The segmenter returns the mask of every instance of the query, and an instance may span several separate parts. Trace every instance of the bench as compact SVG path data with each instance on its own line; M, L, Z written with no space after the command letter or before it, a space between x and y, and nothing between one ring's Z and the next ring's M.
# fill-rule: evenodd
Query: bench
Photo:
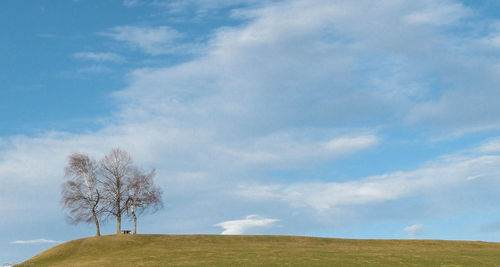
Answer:
M129 230L121 230L121 233L124 234L130 234L131 231Z

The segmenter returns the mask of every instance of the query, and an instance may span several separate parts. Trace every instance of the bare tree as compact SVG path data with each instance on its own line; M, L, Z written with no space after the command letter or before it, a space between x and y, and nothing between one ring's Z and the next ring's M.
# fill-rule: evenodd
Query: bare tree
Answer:
M155 170L153 168L149 173L134 167L133 176L129 179L128 184L127 213L132 216L134 224L133 229L133 234L137 234L137 215L147 211L155 212L162 208L163 205L161 200L162 190L157 186L154 183Z
M149 211L155 212L162 207L161 197L162 193L161 189L154 184L155 169L146 172L134 166L130 154L116 147L98 162L85 154L74 153L69 156L68 164L65 168L65 177L69 179L62 184L62 203L64 208L69 210L69 220L74 224L82 222L90 223L93 219L96 226L96 235L100 236L99 221L106 212L109 217L116 216L117 226L117 234L121 234L121 224L122 216L125 212L133 218L134 224L133 234L137 233L137 215Z
M99 218L103 214L101 190L97 175L98 165L96 161L87 155L79 153L73 153L68 158L68 164L65 168L65 176L68 180L62 184L62 197L61 201L64 209L69 209L69 213L68 217L71 223L76 224L82 222L89 223L93 220L95 222L96 230L96 236L100 236Z
M117 223L117 234L121 234L121 222L122 214L126 211L127 207L126 203L127 201L127 182L132 176L132 158L128 153L118 148L115 148L100 161L100 168L103 186L104 197L106 200L106 212L116 217Z

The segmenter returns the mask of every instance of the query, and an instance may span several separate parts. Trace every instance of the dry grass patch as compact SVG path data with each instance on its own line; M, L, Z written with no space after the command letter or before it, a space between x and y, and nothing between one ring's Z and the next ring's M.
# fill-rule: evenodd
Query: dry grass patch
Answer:
M35 264L31 266L229 266L248 266L252 265L267 266L281 266L285 265L296 266L500 266L500 243L457 241L419 240L362 240L285 236L232 236L210 235L111 235L74 240L54 247L25 262Z

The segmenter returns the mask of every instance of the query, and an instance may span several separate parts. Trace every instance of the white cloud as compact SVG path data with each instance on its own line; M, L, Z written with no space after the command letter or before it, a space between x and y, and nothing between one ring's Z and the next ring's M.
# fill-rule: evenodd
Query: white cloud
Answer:
M451 132L469 129L487 129L493 125L500 125L496 100L491 88L498 88L498 75L477 70L498 68L494 60L485 60L486 51L478 47L469 37L451 36L447 28L439 26L447 23L460 28L461 18L469 16L470 10L463 5L450 1L439 3L432 1L417 2L321 1L297 1L275 2L266 6L239 11L250 21L242 26L219 28L208 42L205 55L192 61L169 68L141 69L132 73L130 86L118 94L124 100L156 112L175 112L200 117L210 113L209 121L226 125L231 124L243 130L289 128L299 125L319 128L331 125L374 127L386 123L399 126L416 126L431 130L447 128ZM400 22L409 16L414 20L429 23L424 27L416 27ZM470 88L476 88L478 93L471 93ZM153 88L145 95L145 87Z
M419 224L413 224L415 225L408 226L403 229L406 233L407 232L410 237L414 237L418 235L423 229L424 228L423 225Z
M477 148L477 151L480 153L496 153L500 152L500 138L495 138L485 142Z
M326 141L315 141L289 133L278 133L271 135L256 139L249 144L239 145L238 147L222 146L216 149L234 159L237 162L263 164L273 164L299 162L307 160L313 160L330 159L344 157L351 155L376 145L379 143L379 139L373 135L347 136L335 137Z
M241 186L235 193L240 196L252 199L272 199L282 201L296 207L308 207L321 212L326 212L333 209L375 204L418 196L428 196L439 193L441 188L466 186L471 180L494 178L500 170L500 155L483 155L465 156L451 155L412 171L402 171L363 178L345 182L336 182L294 183L286 185L263 186L259 185Z
M429 1L423 1L424 9L407 15L404 18L405 21L412 24L426 24L443 25L447 25L455 22L470 15L471 11L466 8L460 3L446 3L446 2L436 5Z
M166 68L147 68L135 70L130 74L127 88L114 94L123 104L115 119L118 125L108 126L96 132L77 135L46 137L22 140L36 149L32 151L16 145L6 150L0 169L9 178L18 174L30 181L48 180L26 166L43 166L48 169L34 167L41 172L57 176L64 164L64 156L72 150L88 150L103 153L112 144L136 148L137 158L158 159L158 163L175 162L187 170L175 170L181 172L205 172L228 168L219 162L231 162L230 168L236 172L248 169L249 165L257 163L285 164L280 167L291 167L308 160L322 158L332 160L376 145L380 142L378 137L356 129L361 125L370 128L386 123L397 127L401 121L406 121L407 111L415 115L409 124L417 124L432 114L442 114L443 120L464 125L468 121L458 122L453 112L439 112L443 106L428 109L432 112L426 113L424 106L429 105L428 82L419 83L428 74L442 67L436 63L444 54L439 48L455 42L446 38L448 34L437 31L420 31L398 22L407 15L430 10L439 10L439 3L414 4L410 2L330 1L298 1L276 2L267 6L240 11L250 20L240 26L217 29L207 46L207 53L189 62ZM154 27L120 26L109 29L102 34L153 54L167 52L183 34L167 26ZM323 205L313 198L306 201L308 205L329 207L342 201L328 197L328 190L335 192L345 187L349 188L352 196L361 195L360 202L385 201L395 194L374 186L366 180L347 184L329 183L319 195L328 200ZM492 99L492 103L486 102L487 112L498 107L495 98L480 95L475 98L465 98L460 93L456 99L474 99L474 106L482 107L485 98ZM62 148L56 153L58 161L51 161L47 158L54 146ZM470 114L466 108L470 121L481 121L485 113ZM302 194L300 190L290 186L288 200L293 201L293 195ZM387 179L380 178L377 183L397 183L392 173ZM347 127L351 129L344 134L323 134ZM404 86L408 84L414 84L410 94ZM180 160L179 153L192 161ZM99 54L87 55L97 60ZM446 74L448 81L457 78ZM454 14L461 6L454 6ZM452 102L453 110L459 102Z
M488 41L493 47L500 48L500 35L496 35L498 36L494 36L490 37Z
M198 18L205 16L210 13L218 11L219 9L235 7L244 5L259 4L263 4L271 1L265 0L233 0L231 1L223 0L162 0L153 2L153 4L167 9L171 13L182 13L194 8Z
M35 244L52 243L61 243L65 241L59 241L44 239L36 239L34 240L20 240L9 242L12 244Z
M119 54L107 52L106 53L102 52L79 52L73 54L73 57L78 59L91 61L102 62L115 62L117 63L125 61L125 58Z
M109 37L119 41L125 42L134 48L142 50L146 53L154 55L177 52L183 52L175 48L178 47L176 43L178 39L183 37L185 35L168 26L148 27L128 26L117 26L101 33L101 35Z
M248 215L245 219L241 220L235 220L223 222L213 225L218 226L224 228L224 231L220 234L229 235L239 235L244 234L251 230L255 228L265 227L269 227L280 220L267 218L256 215Z
M379 139L375 136L371 135L364 135L366 136L345 137L335 138L325 143L324 145L326 149L335 153L350 153L370 147L375 145L379 143Z

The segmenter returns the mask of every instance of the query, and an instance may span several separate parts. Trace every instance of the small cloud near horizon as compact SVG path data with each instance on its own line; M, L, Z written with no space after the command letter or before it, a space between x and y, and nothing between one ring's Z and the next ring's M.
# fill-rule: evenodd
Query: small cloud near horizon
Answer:
M414 237L420 233L421 233L422 229L423 229L423 225L419 224L413 224L415 225L408 226L403 229L406 233L407 232L410 237Z
M262 217L257 215L248 215L245 219L241 220L235 220L223 222L213 225L218 226L224 228L224 231L220 234L227 235L238 235L246 233L249 230L258 227L269 227L276 222L280 220Z

